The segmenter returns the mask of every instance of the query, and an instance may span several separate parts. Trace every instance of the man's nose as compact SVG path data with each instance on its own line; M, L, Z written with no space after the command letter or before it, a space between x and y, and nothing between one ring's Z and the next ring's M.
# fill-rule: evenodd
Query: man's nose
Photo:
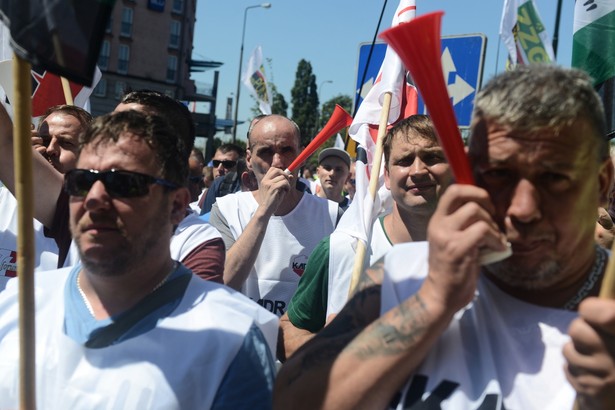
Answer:
M418 157L416 157L410 167L410 168L409 172L411 176L425 174L427 171L427 167L425 163Z
M49 144L46 148L46 154L49 156L59 156L60 150L58 142L59 141L55 138L51 138Z
M535 220L540 219L541 215L540 206L540 195L533 183L526 179L521 179L517 184L513 191L507 213L511 219L524 223L529 223Z
M271 166L274 167L282 169L286 168L286 164L284 164L283 156L278 153L274 153L272 160Z
M95 211L109 208L111 202L111 198L101 180L94 182L84 199L84 208L89 211Z

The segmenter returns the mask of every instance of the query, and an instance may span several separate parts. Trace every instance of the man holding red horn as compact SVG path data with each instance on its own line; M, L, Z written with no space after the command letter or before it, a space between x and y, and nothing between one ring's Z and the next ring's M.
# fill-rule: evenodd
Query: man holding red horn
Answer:
M593 241L598 207L606 201L614 173L607 143L604 110L588 76L578 71L549 66L527 66L497 76L477 95L468 152L477 186L454 184L444 193L428 226L429 254L427 261L412 259L414 243L397 245L370 272L384 272L383 285L364 289L350 301L335 320L287 361L278 376L274 401L275 408L366 408L519 409L571 409L576 396L580 409L615 409L615 301L597 298L610 255ZM510 241L513 253L508 259L482 266L480 259L485 250L502 252Z
M218 198L211 211L210 223L219 230L226 244L227 252L224 274L224 283L242 292L279 317L284 313L302 275L309 256L320 240L333 231L340 211L338 204L296 189L298 168L289 173L285 171L299 154L300 134L298 126L291 120L279 115L269 115L257 122L250 133L246 155L258 182L258 190L231 194Z

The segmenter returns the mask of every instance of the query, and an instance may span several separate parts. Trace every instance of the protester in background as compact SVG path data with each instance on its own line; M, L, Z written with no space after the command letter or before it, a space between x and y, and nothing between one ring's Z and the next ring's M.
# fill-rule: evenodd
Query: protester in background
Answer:
M41 119L38 130L32 132L33 158L33 175L32 179L34 195L34 222L36 243L35 266L41 269L50 269L64 266L69 263L68 258L71 241L70 232L68 228L68 197L62 192L63 174L74 167L79 135L86 129L92 118L88 112L76 106L58 105L48 109ZM1 207L0 221L2 242L0 246L8 257L9 261L14 259L16 269L17 205L14 197L15 191L13 147L13 124L3 105L0 109L0 152L4 153L0 166L0 179L11 193L4 192ZM5 275L14 276L13 269L4 270Z
M319 154L317 171L318 179L320 183L316 188L315 195L338 203L342 210L346 210L350 202L343 194L343 187L349 177L351 159L349 154L342 149L334 147L323 149Z
M203 174L203 169L205 164L205 160L202 151L197 148L192 148L188 163L189 175L189 183L188 187L191 195L191 202L190 206L197 212L200 213L200 209L198 209L198 199L204 189Z
M594 243L597 207L605 203L613 178L613 164L609 156L604 111L589 78L582 72L544 65L520 66L491 80L477 96L471 128L469 154L478 186L452 184L442 197L428 227L429 260L411 258L416 243L395 246L381 262L365 273L369 279L385 273L381 296L379 287L368 287L348 303L332 323L310 341L283 366L277 378L275 408L402 408L433 406L445 409L474 408L571 409L577 396L580 409L615 409L615 300L596 299L610 254ZM512 257L481 267L481 254L506 250L506 240L512 244Z
M371 241L367 251L370 265L376 262L397 243L426 240L427 226L440 197L452 179L450 169L436 136L431 120L426 115L415 115L401 121L388 131L383 142L384 160L384 182L393 199L393 208L391 213L379 216L374 222L371 229ZM286 313L280 320L281 342L278 346L278 359L283 360L291 355L302 345L325 326L327 318L339 312L347 301L356 252L353 237L344 230L348 218L356 224L357 215L354 208L346 212L333 234L321 241L310 256L306 268Z
M216 151L212 160L212 164L214 171L214 180L218 177L226 175L228 173L236 170L236 165L238 158L243 157L244 155L243 149L237 145L229 143L227 143L220 146Z
M160 408L245 408L270 407L274 368L271 354L277 319L243 296L225 287L201 280L170 256L170 241L174 228L184 218L190 195L186 188L187 168L182 145L175 132L163 119L131 110L98 117L84 136L75 169L66 174L64 188L70 196L70 219L71 231L79 250L81 264L74 267L46 272L37 279L35 314L37 318L36 359L36 398L39 403L56 408L112 408L135 409ZM0 380L0 408L17 408L19 371L20 367L17 286L12 286L0 295L0 353L3 376ZM170 347L180 354L168 354Z
M307 195L295 188L298 170L290 174L283 172L299 154L300 133L298 126L292 121L280 115L269 115L256 123L250 135L247 158L258 183L258 190L250 192L239 192L218 198L212 209L210 221L221 233L227 248L227 258L224 273L224 283L239 290L269 310L279 315L283 314L302 274L309 255L320 240L333 231L340 210L336 203L311 195Z
M344 186L344 191L349 201L353 201L356 190L355 160L352 160L350 166L350 171L349 176Z

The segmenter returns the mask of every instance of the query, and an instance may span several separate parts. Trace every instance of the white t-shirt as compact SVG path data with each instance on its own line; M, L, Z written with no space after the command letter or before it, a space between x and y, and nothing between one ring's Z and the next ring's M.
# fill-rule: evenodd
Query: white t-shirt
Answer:
M411 407L417 397L423 402L430 401L433 408L452 409L526 409L555 410L572 408L575 392L566 380L563 369L565 362L562 353L563 346L569 339L567 332L569 324L576 316L575 312L536 306L514 298L499 289L485 277L480 276L475 300L457 313L448 328L433 347L422 364L404 387L398 403L393 403L393 408L402 409ZM385 275L382 290L382 312L386 312L417 291L426 275L428 267L427 261L428 251L426 243L410 243L395 246L385 257ZM418 259L407 256L419 254L417 247L424 247L423 258Z
M17 241L18 231L17 208L17 200L6 187L0 187L0 290L3 289L6 283L10 278L16 276L17 268ZM45 237L43 224L33 218L34 238L35 243L34 264L35 270L42 270L57 269L58 255L59 251L54 239Z
M347 301L352 273L356 256L356 239L345 232L336 230L330 235L329 269L328 292L327 311L326 316L339 313ZM368 266L370 266L377 261L391 249L392 245L383 229L381 219L377 217L372 226L370 247L366 250L369 257Z
M253 268L242 288L242 292L275 314L281 316L286 310L289 302L296 290L300 277L303 273L309 256L319 241L332 232L335 226L338 213L338 204L313 195L303 194L297 206L285 216L272 216L269 221L265 235ZM239 192L217 198L217 207L227 223L233 236L237 241L259 205L251 192Z

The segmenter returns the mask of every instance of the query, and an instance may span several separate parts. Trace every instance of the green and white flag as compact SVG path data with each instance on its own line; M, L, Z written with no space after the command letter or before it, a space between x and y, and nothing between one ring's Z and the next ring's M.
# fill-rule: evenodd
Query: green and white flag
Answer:
M519 64L544 63L549 63L555 60L551 41L539 15L533 0L505 0L500 27L500 36L507 48L509 53L509 61L512 66Z
M586 71L592 78L595 86L603 101L607 120L608 134L610 138L615 137L615 0L585 0L576 2L574 15L572 66Z

